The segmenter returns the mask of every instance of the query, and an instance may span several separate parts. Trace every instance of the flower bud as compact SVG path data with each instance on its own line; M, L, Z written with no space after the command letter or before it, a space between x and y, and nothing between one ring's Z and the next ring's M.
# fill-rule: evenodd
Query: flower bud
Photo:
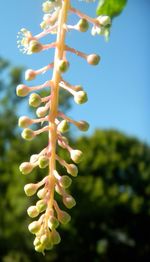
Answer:
M83 157L83 153L79 150L71 150L70 155L72 160L76 163L78 163L82 161Z
M28 228L31 233L34 234L38 233L38 232L40 229L41 225L39 221L33 221L33 222L29 224Z
M89 26L89 25L86 19L80 19L77 25L78 30L81 32L86 32L88 30Z
M35 136L34 131L32 129L26 128L25 128L21 134L22 138L26 140L30 140L29 141L33 139Z
M32 171L34 167L33 164L32 164L29 162L25 162L21 164L19 168L20 172L25 175L31 173L31 171Z
M63 197L63 202L65 206L69 209L73 208L76 204L76 203L75 199L70 195L66 195L68 196Z
M51 235L52 243L55 244L55 245L60 243L61 239L59 234L56 230L52 230Z
M44 245L40 244L39 245L35 245L35 251L41 253L43 253L44 249Z
M29 47L28 54L36 53L40 52L43 48L42 44L40 43L36 40L32 40L31 42L30 40Z
M77 127L78 125L79 130L83 131L87 131L89 128L89 124L85 121L82 120L78 122Z
M71 178L66 175L65 175L61 177L59 181L60 186L64 188L68 188L71 184L72 182Z
M49 158L45 156L40 156L38 160L38 164L41 169L42 167L42 169L47 167L49 163Z
M41 103L42 101L40 95L35 93L32 93L29 98L29 105L33 107L38 107Z
M26 184L24 187L25 194L28 196L31 196L35 194L38 188L36 184L30 183L31 184Z
M47 113L48 109L45 107L39 107L36 111L36 115L39 117L44 117Z
M100 60L100 56L95 54L91 54L87 56L87 62L91 65L97 65L98 64Z
M53 1L47 1L42 4L42 9L44 13L49 13L54 6L54 5Z
M44 188L41 189L37 192L37 196L41 199L42 199L46 196L47 190Z
M69 62L65 60L59 60L58 65L58 69L60 73L64 73L68 70L69 66Z
M51 238L51 234L44 234L40 237L40 241L43 246L44 244L45 249L49 250L52 249L53 246Z
M60 211L58 214L58 220L61 222L59 223L66 224L71 220L71 216L66 212L64 211Z
M36 78L36 72L34 70L30 69L28 69L27 71L26 69L25 75L25 79L26 81L30 81Z
M58 145L62 147L63 148L65 148L65 145L63 144L68 144L68 139L67 138L63 136L63 138L62 136L63 142L59 140L58 141Z
M67 120L63 120L58 124L57 129L58 131L62 133L67 132L69 129L69 125Z
M88 99L87 94L87 93L83 91L79 91L77 92L76 92L74 96L74 100L77 104L81 104L86 103Z
M40 213L46 210L47 206L46 202L43 200L39 200L38 202L37 200L36 207L37 209L39 213Z
M35 237L34 242L33 241L34 246L37 246L41 244L39 237Z
M28 94L30 90L30 88L28 86L21 84L17 86L16 91L17 96L23 97L27 95L28 95Z
M32 125L33 122L31 118L30 120L30 118L26 116L22 116L21 118L20 116L18 123L19 127L24 128L28 127L28 126Z
M48 221L48 227L52 230L58 227L59 226L59 222L58 222L57 218L53 217L55 216L50 216L49 220Z
M76 177L78 173L78 169L76 165L72 164L68 164L70 165L67 165L67 173L73 176L74 177Z
M38 210L37 210L36 206L30 206L27 210L27 212L29 216L29 217L33 218L38 216L39 214Z
M111 20L109 16L103 15L98 17L97 18L97 19L100 23L101 25L105 27L105 26L110 25L111 25Z

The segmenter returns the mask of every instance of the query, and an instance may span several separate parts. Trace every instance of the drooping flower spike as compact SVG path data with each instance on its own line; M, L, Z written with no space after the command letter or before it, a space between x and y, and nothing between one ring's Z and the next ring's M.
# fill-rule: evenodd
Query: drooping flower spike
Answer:
M58 109L59 90L64 89L72 95L75 103L82 104L88 102L88 97L82 86L78 85L73 85L64 79L63 74L69 69L70 61L67 60L67 52L71 52L85 60L90 65L97 65L100 61L100 56L96 54L86 54L66 44L66 33L70 30L76 30L80 32L86 32L89 28L89 24L92 24L92 34L102 34L102 32L109 28L110 20L107 16L92 18L71 6L70 0L50 0L43 3L42 8L44 13L43 20L41 24L42 32L34 36L28 29L21 29L19 33L17 42L19 48L22 52L30 55L36 53L53 48L55 49L54 61L52 61L47 65L38 69L28 69L25 73L25 81L33 81L37 75L43 74L49 70L53 70L52 78L39 85L33 86L29 86L25 84L21 84L17 86L16 92L18 96L23 97L29 95L29 105L35 108L37 117L32 119L26 116L20 117L18 123L20 127L24 129L21 134L23 138L30 141L40 135L41 133L46 132L48 136L48 143L42 151L31 156L28 162L25 162L20 165L20 170L23 175L27 175L31 173L33 169L38 168L44 169L48 167L48 174L40 181L36 183L30 183L25 185L24 189L26 196L32 196L37 193L38 200L36 204L31 206L27 210L27 214L32 218L36 219L28 227L30 232L35 235L34 245L36 251L44 254L45 250L50 250L55 245L59 243L61 239L57 229L60 224L65 224L69 222L71 218L69 214L64 210L60 209L59 205L55 199L55 194L59 194L65 207L69 209L75 206L76 202L72 195L69 194L68 189L72 182L71 176L76 177L78 173L77 165L83 158L83 154L80 150L71 147L68 140L64 134L69 130L70 124L75 125L80 131L88 131L89 125L85 120L73 120ZM72 162L68 163L60 157L57 151L58 146L68 151ZM49 34L56 34L56 41L48 44L42 44L39 40ZM71 25L67 24L68 13L79 16L79 22L75 25ZM68 175L59 174L57 170L57 162L66 169ZM51 91L44 97L35 92L46 88ZM38 123L44 123L44 126L36 130L32 130L30 126ZM89 3L94 1L85 1Z

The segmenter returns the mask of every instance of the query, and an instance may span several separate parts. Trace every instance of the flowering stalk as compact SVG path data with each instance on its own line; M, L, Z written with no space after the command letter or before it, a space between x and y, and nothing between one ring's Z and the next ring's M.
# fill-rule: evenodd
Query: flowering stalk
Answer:
M96 18L91 18L71 6L70 0L50 0L43 3L43 10L45 13L41 24L42 32L32 37L31 32L25 29L20 30L18 44L23 53L31 54L40 52L51 48L55 48L54 61L43 67L37 70L29 69L25 72L25 79L28 81L35 79L37 75L43 74L49 70L53 70L52 79L47 81L41 85L33 86L30 87L23 84L17 85L17 95L22 97L27 95L31 92L41 90L45 88L50 88L50 95L43 97L36 93L32 93L29 98L29 105L36 108L37 119L31 119L25 115L19 118L19 126L23 128L22 137L27 140L31 140L37 136L44 132L48 132L48 144L40 153L32 155L29 162L25 162L20 165L20 171L25 175L29 174L36 167L44 168L48 167L49 171L47 176L41 181L34 184L32 183L25 185L24 190L27 196L33 196L36 192L39 199L35 206L30 206L27 211L28 215L33 218L38 217L38 219L29 224L29 231L35 235L34 245L36 251L44 253L45 250L53 249L51 248L60 242L60 237L57 228L60 223L65 224L69 222L71 218L67 212L60 209L58 204L55 200L55 191L62 196L63 204L70 209L76 204L75 199L70 195L66 189L70 186L72 181L69 176L60 174L57 171L56 162L58 161L62 166L66 168L67 173L73 177L77 176L78 170L76 165L82 160L83 154L80 150L74 149L70 146L67 138L62 134L69 130L69 123L74 124L80 131L87 131L89 127L88 123L82 120L78 121L71 119L58 109L59 91L62 88L71 93L74 99L77 104L83 104L88 100L87 95L81 86L74 86L63 79L62 74L66 72L70 66L66 56L68 51L74 53L87 61L90 65L97 65L101 58L95 54L88 55L84 53L66 45L65 40L67 30L77 30L81 32L87 31L89 26L88 22L92 23L93 27L96 32L102 28L107 28L110 23L110 18L103 16ZM76 164L68 163L58 155L56 148L57 145L68 151L71 159ZM40 38L53 33L57 34L56 42L44 45L39 42ZM67 18L69 12L73 13L81 18L76 25L67 25ZM34 131L28 127L37 123L45 123L43 127Z

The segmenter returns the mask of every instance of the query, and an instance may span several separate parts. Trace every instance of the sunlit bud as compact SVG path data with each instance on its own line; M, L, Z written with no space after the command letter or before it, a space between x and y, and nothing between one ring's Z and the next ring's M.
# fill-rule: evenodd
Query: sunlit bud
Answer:
M70 165L67 165L67 173L73 176L74 177L76 177L78 173L78 169L76 165L72 164L68 164Z
M44 117L47 113L48 109L45 107L39 107L36 111L36 115L39 117Z
M33 241L34 246L37 246L41 244L39 237L35 237L34 242Z
M82 120L80 121L79 121L77 125L80 130L83 131L87 131L89 129L89 125L88 122Z
M69 209L73 208L76 204L76 203L75 199L70 195L66 195L68 196L63 197L63 202L65 206Z
M68 70L69 66L69 62L65 60L59 60L58 65L58 69L60 73L64 73Z
M44 245L40 244L35 246L35 251L41 253L43 253L44 249ZM32 232L31 231L31 233L32 233Z
M29 162L25 162L21 164L19 168L20 172L25 175L31 173L31 171L32 171L34 167L33 164L32 164Z
M51 236L50 234L44 234L40 237L40 241L43 246L44 244L45 249L49 250L52 249L53 245L52 243Z
M59 226L59 222L58 222L57 218L53 217L55 216L50 216L49 220L48 221L48 227L52 230L58 227Z
M18 123L19 127L24 128L25 128L29 126L33 123L32 119L30 119L30 118L26 116L22 116L21 118L20 116Z
M89 26L89 25L86 19L80 19L77 25L78 30L82 32L86 32L88 30Z
M29 51L28 52L29 54L36 53L40 52L43 48L42 44L40 43L36 40L32 40L31 42L30 40L29 47Z
M40 229L41 225L39 221L33 221L33 222L29 224L28 228L31 233L34 234L38 233L38 232Z
M54 1L47 1L42 4L42 9L44 13L47 13L51 11L54 6Z
M45 188L40 189L37 193L37 196L41 199L43 199L46 195L47 192Z
M66 212L64 211L60 211L58 214L58 220L61 222L59 223L66 224L71 220L71 216Z
M60 186L64 188L68 188L71 184L72 182L71 178L66 175L65 175L61 177L59 181Z
M100 56L96 54L91 54L87 56L87 62L91 65L97 65L100 61Z
M26 81L30 81L34 79L35 79L36 75L36 72L34 70L30 69L28 69L27 71L26 69L25 75L25 79Z
M70 155L72 160L76 163L78 163L82 161L83 157L83 153L79 150L71 150Z
M40 214L39 213L37 209L36 206L30 206L27 210L28 215L32 218L36 217Z
M22 138L26 139L24 140L29 140L29 141L33 139L35 136L34 131L32 129L26 128L25 128L21 134Z
M88 99L87 94L87 93L83 91L79 91L77 92L76 92L74 96L74 100L77 104L81 104L86 103Z
M38 107L41 103L42 101L40 95L35 93L32 93L29 98L29 105L33 107Z
M109 16L104 16L106 15L97 17L97 19L100 23L102 26L112 25L111 24L111 20Z
M35 163L38 159L38 154L33 154L32 156L31 154L30 161L31 163Z
M59 233L55 230L52 230L51 235L51 237L53 244L59 244L61 240Z
M46 168L47 167L49 162L49 158L45 156L40 156L38 160L38 164L40 168Z
M30 183L31 184L26 184L24 187L25 194L28 196L31 196L35 194L38 188L36 184Z
M62 133L67 132L69 129L69 125L67 120L63 120L58 124L57 129L58 131Z
M46 210L47 205L45 201L44 200L41 200L37 201L36 205L37 209L39 212L40 213Z
M28 94L30 90L30 88L28 86L21 84L17 86L16 91L17 96L23 97L27 95L28 95Z
M55 187L55 191L60 195L62 195L62 192L60 187L56 184Z

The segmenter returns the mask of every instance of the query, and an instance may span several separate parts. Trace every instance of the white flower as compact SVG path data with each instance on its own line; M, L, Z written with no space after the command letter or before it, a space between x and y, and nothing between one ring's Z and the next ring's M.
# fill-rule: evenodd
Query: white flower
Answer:
M34 39L30 31L24 28L23 28L18 32L17 39L17 43L19 50L23 53L27 53L28 55L28 50L30 41Z

